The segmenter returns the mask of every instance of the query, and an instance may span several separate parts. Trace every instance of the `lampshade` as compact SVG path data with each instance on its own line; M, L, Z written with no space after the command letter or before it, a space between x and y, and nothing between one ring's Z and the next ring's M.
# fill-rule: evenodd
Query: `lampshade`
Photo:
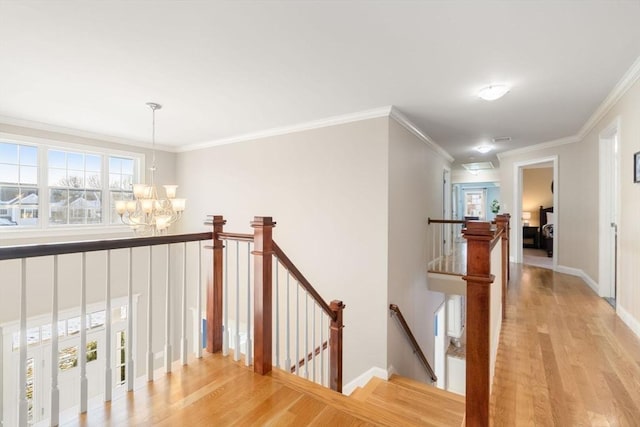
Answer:
M522 215L522 219L527 221L531 219L531 212L523 212Z

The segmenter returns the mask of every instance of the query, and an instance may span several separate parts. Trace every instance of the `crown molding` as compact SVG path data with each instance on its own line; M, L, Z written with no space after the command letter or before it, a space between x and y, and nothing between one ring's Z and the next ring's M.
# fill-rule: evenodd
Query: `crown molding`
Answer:
M65 135L99 141L115 143L123 145L133 146L148 149L150 150L154 148L151 143L95 133L87 131L48 124L40 122L4 116L0 116L0 126L5 125L19 127L47 132L56 134ZM168 152L176 152L176 147L156 143L155 149ZM45 137L44 139L60 140L60 137L52 134L49 138ZM14 134L16 132L7 132Z
M544 149L556 147L577 142L581 141L583 139L577 135L572 136L558 139L524 147L506 151L497 154L497 156L500 161L504 158L510 157Z
M635 83L640 77L640 58L639 56L616 85L579 131L577 135L583 140L587 135L596 125L625 94Z
M176 147L176 152L184 152L240 142L259 139L315 129L349 123L369 119L390 116L393 106L386 106L384 107L353 113L329 117L293 125L274 128L261 131L244 134L232 137L190 144L180 147Z
M423 132L407 118L404 114L399 111L396 107L391 106L390 117L400 124L420 139L427 145L446 160L449 162L453 162L454 158L444 149Z

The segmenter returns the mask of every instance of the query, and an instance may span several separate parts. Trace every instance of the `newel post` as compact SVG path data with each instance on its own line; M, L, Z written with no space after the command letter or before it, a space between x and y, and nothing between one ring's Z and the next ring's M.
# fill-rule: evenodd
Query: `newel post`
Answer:
M494 235L489 222L479 222L469 221L463 233L467 243L467 274L463 278L467 283L467 308L466 325L467 329L466 338L467 342L466 365L466 425L476 427L489 426L490 384L490 287L494 280L494 276L490 272L491 242Z
M342 301L334 300L330 302L330 308L335 315L335 319L331 319L330 332L330 378L329 380L331 389L340 393L342 392L342 386L343 368L342 364L343 360L343 311L345 307Z
M508 230L509 219L508 215L497 215L496 220L497 228L503 230L501 240L501 251L502 255L501 260L502 295L502 319L506 319L506 302L508 278L509 258L508 249L509 245Z
M213 233L213 279L208 283L207 290L207 351L213 353L222 351L223 324L222 326L223 306L223 242L219 238L218 233L223 232L223 226L227 223L220 214L212 217Z
M272 371L272 261L273 249L272 230L276 223L272 221L272 217L255 217L251 225L254 229L254 272L254 372L263 375Z

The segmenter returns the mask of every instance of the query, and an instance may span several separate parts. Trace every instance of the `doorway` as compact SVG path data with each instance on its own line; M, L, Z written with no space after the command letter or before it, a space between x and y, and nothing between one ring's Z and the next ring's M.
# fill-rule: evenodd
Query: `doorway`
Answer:
M534 263L536 258L531 258L529 253L534 249L542 267L557 270L558 261L558 238L561 231L559 224L560 209L558 196L560 187L558 172L557 156L543 158L514 163L514 210L512 226L515 230L513 234L514 261L518 263L525 263L525 245L527 252L527 262ZM535 170L541 168L551 168L553 172L538 184L541 192L548 192L546 198L538 199L534 195L532 200L525 200L524 178L526 170ZM547 214L541 213L540 206L547 208L552 208L553 212L552 217L552 227L544 227L541 223L551 224L547 219ZM551 209L545 210L550 213Z
M615 309L617 293L617 230L619 207L620 169L619 150L619 134L620 128L619 119L617 119L599 134L599 263L599 292Z

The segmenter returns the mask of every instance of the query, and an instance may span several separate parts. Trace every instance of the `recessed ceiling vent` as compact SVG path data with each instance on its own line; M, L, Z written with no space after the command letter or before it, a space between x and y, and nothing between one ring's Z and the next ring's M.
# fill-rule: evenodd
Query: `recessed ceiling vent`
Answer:
M483 170L487 170L494 169L492 162L477 162L473 163L466 163L461 165L466 169L471 172L475 172Z
M491 140L495 143L497 143L510 142L512 139L512 137L504 136L502 137L496 137Z

